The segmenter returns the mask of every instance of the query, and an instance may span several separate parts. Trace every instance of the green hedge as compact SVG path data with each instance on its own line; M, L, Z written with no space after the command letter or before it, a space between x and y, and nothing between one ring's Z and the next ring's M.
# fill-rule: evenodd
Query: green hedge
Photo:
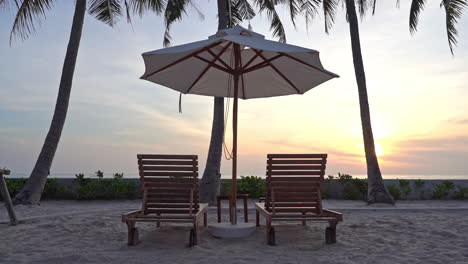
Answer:
M96 172L97 179L86 178L84 174L79 174L75 175L74 184L73 186L67 186L60 184L56 178L48 178L42 196L43 199L70 199L83 200L106 199L135 199L140 197L136 184L132 180L124 179L122 173L116 173L112 179L104 179L101 171ZM15 179L5 178L6 183L11 197L14 197L22 188L25 184L27 180L26 178Z

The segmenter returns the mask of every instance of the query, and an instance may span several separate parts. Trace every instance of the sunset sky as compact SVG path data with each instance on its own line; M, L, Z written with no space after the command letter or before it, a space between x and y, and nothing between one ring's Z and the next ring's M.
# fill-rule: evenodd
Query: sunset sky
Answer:
M211 131L213 98L188 94L183 97L183 114L178 113L178 92L138 79L145 70L141 53L161 48L164 29L163 19L149 14L142 19L135 17L131 26L123 18L115 28L111 28L87 15L83 31L67 120L51 173L90 173L95 171L136 173L136 153L183 153L199 155L200 169L204 169ZM409 1L402 1L399 9L393 1L380 1L375 16L368 15L361 23L361 41L367 80L372 122L383 175L468 175L468 21L467 10L458 25L459 42L453 57L448 47L445 29L445 14L437 2L429 2L420 19L419 31L413 37L408 30ZM345 173L366 174L357 91L352 60L348 26L341 9L334 27L328 35L324 33L323 17L319 16L307 32L303 19L298 19L295 30L285 9L281 13L286 29L288 43L318 50L324 67L342 76L315 88L303 95L239 101L239 175L264 175L266 153L329 153L328 174ZM7 167L17 174L30 174L49 127L55 103L73 12L73 1L59 1L36 33L25 41L13 41L11 48L8 41L13 17L4 10L0 12L0 167ZM217 28L216 1L197 1L205 16L203 20L191 9L185 19L172 27L173 45L204 39L215 33ZM271 39L266 15L259 15L251 21L253 29ZM230 175L230 161L222 160L222 175ZM231 119L225 143L231 148Z

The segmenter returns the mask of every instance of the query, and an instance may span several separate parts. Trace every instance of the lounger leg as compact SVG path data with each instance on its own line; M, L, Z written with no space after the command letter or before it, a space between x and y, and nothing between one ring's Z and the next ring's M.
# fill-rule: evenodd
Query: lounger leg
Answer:
M247 198L245 198L243 199L244 211L244 222L247 223L248 223L248 203Z
M136 228L135 227L135 222L133 221L128 221L126 222L128 229L128 245L131 246L137 245L140 242L139 239L138 229Z
M218 223L221 223L221 203L219 195L217 198L217 219Z
M194 245L198 245L198 244L200 240L200 235L199 224L198 220L199 219L195 220L194 226L195 234Z
M160 226L160 221L157 221L156 224L157 228L161 227ZM158 218L160 215L160 213L157 213Z
M326 233L325 231L326 239L326 243L328 244L332 244L336 243L336 231L337 221L332 220L330 221L329 222L329 227L326 228Z
M303 227L304 226L306 226L306 222L304 219L302 222ZM305 218L306 213L304 212L302 214Z
M272 226L271 219L267 219L267 244L271 246L272 246L276 245L275 236L275 231L273 227Z
M258 211L256 211L256 226L259 227L260 225L260 215Z
M207 227L207 223L208 221L207 216L207 212L205 212L204 215L204 227Z

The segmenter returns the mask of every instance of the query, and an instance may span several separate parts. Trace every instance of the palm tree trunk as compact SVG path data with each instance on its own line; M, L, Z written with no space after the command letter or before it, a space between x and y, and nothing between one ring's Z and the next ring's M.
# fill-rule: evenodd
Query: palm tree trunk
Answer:
M220 186L220 179L221 175L220 172L222 153L222 145L224 137L224 97L214 97L214 105L212 129L209 149L205 168L200 185L200 200L205 203L214 204L216 200L216 196L219 192ZM228 1L224 0L218 0L218 31L228 27Z
M63 66L61 79L55 109L50 128L40 153L33 170L27 182L20 192L16 196L14 200L16 204L20 203L25 204L39 204L43 190L45 186L61 135L64 125L67 113L72 85L73 78L82 31L86 9L86 0L77 0L76 3L71 31Z
M393 198L389 193L384 184L381 172L379 166L377 156L375 151L375 147L371 123L371 122L367 91L365 74L361 51L359 33L358 21L356 13L354 0L346 0L346 6L349 23L352 49L353 59L358 90L359 95L360 111L363 134L365 153L367 166L368 182L368 203L385 203L394 204Z

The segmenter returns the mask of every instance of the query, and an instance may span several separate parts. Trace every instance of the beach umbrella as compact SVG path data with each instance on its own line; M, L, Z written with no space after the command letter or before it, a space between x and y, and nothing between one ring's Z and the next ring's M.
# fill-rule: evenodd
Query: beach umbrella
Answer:
M200 95L233 98L233 135L232 158L232 192L230 202L230 206L232 214L231 223L237 224L236 210L237 178L237 128L238 98L244 99L259 98L297 94L302 94L322 83L339 76L323 68L320 60L318 51L264 39L262 35L239 26L221 30L207 39L182 45L142 53L145 65L145 73L141 78L170 88L185 94L196 94Z

